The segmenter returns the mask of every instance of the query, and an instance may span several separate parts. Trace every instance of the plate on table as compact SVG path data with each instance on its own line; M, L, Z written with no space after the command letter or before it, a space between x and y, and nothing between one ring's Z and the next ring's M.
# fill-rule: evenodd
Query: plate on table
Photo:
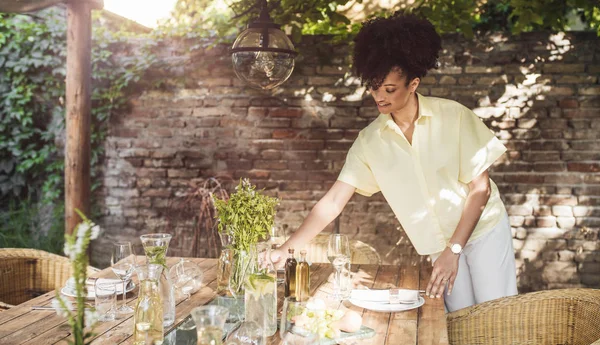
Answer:
M107 283L117 283L116 291L117 289L117 295L122 295L122 284L120 280L111 279L99 278L100 284L104 281ZM60 291L64 296L71 297L76 297L76 292L71 288L65 285ZM95 299L94 285L87 285L88 293L86 299L90 300ZM135 289L136 286L131 279L126 285L125 292L127 293Z
M413 309L421 307L425 302L423 297L419 296L415 302L411 303L394 303L392 304L384 302L378 302L355 299L350 298L348 301L354 305L358 307L373 311L380 312L399 312Z

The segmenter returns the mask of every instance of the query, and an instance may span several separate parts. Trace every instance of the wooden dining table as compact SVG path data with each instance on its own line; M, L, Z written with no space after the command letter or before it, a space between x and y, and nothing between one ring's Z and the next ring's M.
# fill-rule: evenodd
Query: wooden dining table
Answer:
M406 345L413 344L425 345L436 344L448 344L445 311L442 299L431 299L425 296L425 303L419 308L393 313L371 311L356 307L347 301L333 305L339 308L346 308L359 312L363 318L363 325L374 330L374 335L366 339L347 339L344 344L402 344ZM0 345L16 345L20 344L37 345L66 344L72 334L66 318L58 316L53 310L39 310L33 307L50 306L56 292L50 292L0 313ZM352 265L353 283L356 288L381 289L400 288L424 290L431 273L431 264L425 261L415 261L401 265ZM216 297L217 260L204 258L185 258L198 264L204 273L202 289L188 298L177 301L175 324L165 329L166 339L164 345L179 345L173 336L169 337L188 316L193 308L211 303ZM95 334L92 345L133 344L133 318L131 314L113 321L97 323L92 330ZM310 272L312 296L326 299L332 283L333 271L331 264L313 263ZM127 294L127 304L135 308L138 292L135 290ZM109 267L99 272L94 276L115 278ZM270 344L281 344L277 333L266 341ZM176 263L180 258L170 257L167 262L168 267ZM280 297L279 308L283 305Z

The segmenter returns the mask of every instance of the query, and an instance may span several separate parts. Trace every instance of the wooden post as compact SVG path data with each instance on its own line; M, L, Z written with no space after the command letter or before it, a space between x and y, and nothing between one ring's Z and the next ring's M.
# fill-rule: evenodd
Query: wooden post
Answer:
M90 209L90 170L91 150L90 146L91 88L91 9L102 8L102 1L70 0L68 4L67 39L66 111L66 141L65 164L65 232L71 234L76 226L81 220L75 211L76 207L88 216Z

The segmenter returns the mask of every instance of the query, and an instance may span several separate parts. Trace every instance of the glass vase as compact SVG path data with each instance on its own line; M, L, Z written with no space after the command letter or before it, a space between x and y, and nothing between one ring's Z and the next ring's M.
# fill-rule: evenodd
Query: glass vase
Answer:
M172 237L170 234L162 233L155 233L140 236L144 249L148 264L155 264L163 267L159 281L159 289L163 304L163 323L164 327L169 327L175 322L175 308L176 304L175 295L175 290L172 283L167 274L166 257L168 249L169 243Z
M233 253L231 247L231 235L224 233L218 233L221 241L221 252L218 260L217 283L217 294L223 296L230 295L229 288L229 281L231 273L232 262L233 258Z
M245 249L238 249L232 248L231 274L229 280L229 291L234 298L243 297L245 292L245 283L248 275L255 272L257 268L257 256L256 247Z

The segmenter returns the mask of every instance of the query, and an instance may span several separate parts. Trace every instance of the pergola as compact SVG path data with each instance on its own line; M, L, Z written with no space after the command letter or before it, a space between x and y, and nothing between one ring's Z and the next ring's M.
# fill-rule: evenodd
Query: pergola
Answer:
M0 12L9 13L25 13L35 11L61 3L65 3L68 9L67 30L66 106L66 139L65 162L65 232L70 234L81 220L74 209L80 209L85 215L90 213L90 168L91 150L90 146L91 98L91 10L103 9L103 0L3 0L0 4Z

